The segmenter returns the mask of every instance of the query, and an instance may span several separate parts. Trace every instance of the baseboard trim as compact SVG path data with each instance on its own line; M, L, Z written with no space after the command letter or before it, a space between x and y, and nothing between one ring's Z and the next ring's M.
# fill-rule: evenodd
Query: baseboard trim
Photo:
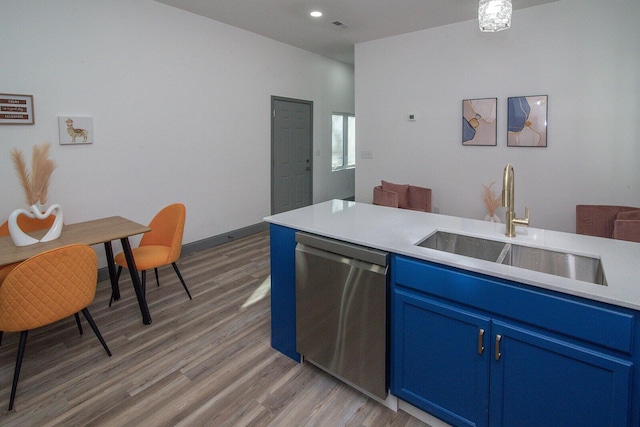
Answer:
M267 230L269 229L268 223L264 222L259 223L207 238L198 241L185 244L182 248L182 254L187 255L196 252L214 247Z
M270 229L267 222L262 222L214 236L210 237L183 245L181 255L188 255L192 253L211 248L245 237ZM109 278L108 267L98 269L98 282L110 279Z
M436 417L398 398L398 409L399 409L420 420L427 424L431 427L452 427L452 426Z

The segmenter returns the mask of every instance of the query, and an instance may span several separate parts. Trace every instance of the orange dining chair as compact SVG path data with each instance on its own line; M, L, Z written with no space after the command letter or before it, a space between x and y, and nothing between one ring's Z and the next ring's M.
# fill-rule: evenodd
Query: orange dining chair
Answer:
M28 232L50 228L55 220L56 216L52 215L44 219L32 218L26 215L21 215L17 217L17 222L19 226L23 231ZM0 266L0 286L4 279L9 273L14 268L21 263L7 264L9 265ZM5 221L0 227L0 237L10 235L8 225L8 221ZM78 313L75 313L75 318L81 335L83 332ZM2 333L0 330L0 345L2 340Z
M51 227L55 219L55 215L51 215L45 219L31 218L25 215L19 215L17 218L18 226L25 232L29 232L49 228ZM0 266L0 285L3 280L13 268L20 263L18 263ZM5 221L0 227L0 237L9 235L8 221Z
M177 203L166 207L156 214L149 225L151 230L143 235L137 248L132 249L133 256L137 270L142 271L142 293L146 291L146 271L154 268L156 280L159 287L158 267L171 264L190 299L192 298L176 263L180 256L182 245L183 233L186 216L186 209L183 204ZM123 267L128 267L125 255L121 252L115 256L114 261L119 266L117 274L118 280Z
M43 252L30 258L16 266L7 276L0 287L0 332L21 332L8 411L13 409L19 376L25 349L28 331L50 324L75 314L81 311L109 356L111 353L91 316L87 307L94 300L97 281L97 255L90 246L77 244L62 247Z

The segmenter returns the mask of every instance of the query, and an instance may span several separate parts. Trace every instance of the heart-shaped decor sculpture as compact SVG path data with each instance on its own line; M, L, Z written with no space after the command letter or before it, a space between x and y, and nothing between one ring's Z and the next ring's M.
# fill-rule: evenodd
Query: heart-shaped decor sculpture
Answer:
M55 240L60 236L63 226L63 212L60 204L53 204L43 213L42 206L38 203L30 207L30 210L22 209L17 209L10 214L8 222L9 232L13 242L17 246L25 246L34 244L40 242L45 242ZM48 218L51 214L55 214L55 219L51 227L45 235L39 241L25 233L19 226L17 222L18 216L23 214L31 218L44 219Z

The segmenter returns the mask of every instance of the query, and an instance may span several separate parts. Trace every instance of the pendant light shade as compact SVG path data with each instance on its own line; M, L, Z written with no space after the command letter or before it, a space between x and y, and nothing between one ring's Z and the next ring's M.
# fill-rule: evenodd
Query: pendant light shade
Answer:
M484 32L496 32L509 28L511 24L512 7L511 0L480 0L479 2L478 17L480 30Z

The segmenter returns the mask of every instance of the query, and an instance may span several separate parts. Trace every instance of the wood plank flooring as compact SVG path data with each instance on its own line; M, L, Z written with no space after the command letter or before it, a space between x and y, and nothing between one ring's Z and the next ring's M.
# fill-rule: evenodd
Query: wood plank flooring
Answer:
M190 302L171 266L160 269L161 286L156 287L153 273L148 274L147 297L153 321L151 325L143 325L130 280L121 280L121 300L108 307L110 288L108 281L99 282L96 298L89 308L114 356L109 358L83 318L84 336L79 334L73 317L30 332L27 344L14 410L7 412L19 333L5 333L0 351L0 426L335 426L426 426L422 422L401 411L395 412L374 401L310 364L297 364L270 347L270 306L268 294L254 301L250 298L262 284L268 291L269 265L269 234L264 232L186 256L177 262L194 298Z

